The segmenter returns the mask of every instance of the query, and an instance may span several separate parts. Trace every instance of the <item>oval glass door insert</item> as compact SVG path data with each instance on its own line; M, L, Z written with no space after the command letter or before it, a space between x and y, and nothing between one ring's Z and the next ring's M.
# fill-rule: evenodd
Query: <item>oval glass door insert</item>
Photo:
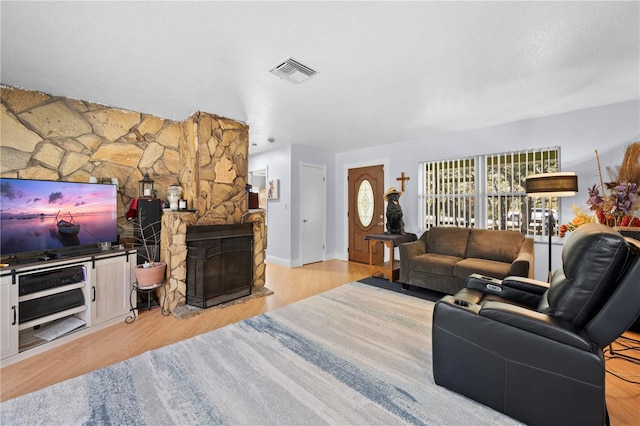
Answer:
M358 189L357 196L357 204L358 216L360 221L362 225L366 227L370 225L373 218L374 206L373 189L371 183L367 180L363 180L360 185Z

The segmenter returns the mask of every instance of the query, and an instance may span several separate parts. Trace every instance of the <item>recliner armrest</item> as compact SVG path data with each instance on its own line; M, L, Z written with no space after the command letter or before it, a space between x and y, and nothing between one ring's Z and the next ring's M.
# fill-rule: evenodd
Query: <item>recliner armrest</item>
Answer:
M533 279L516 276L509 276L502 280L502 285L511 288L542 296L549 288L549 283Z
M583 332L572 325L568 322L556 319L548 315L522 307L501 302L487 301L479 311L479 315L502 323L507 324L543 337L587 351L591 350L592 346L589 340L583 336Z
M477 274L472 274L467 279L465 283L466 288L477 290L487 294L493 294L507 300L533 308L536 308L539 304L543 294L548 288L548 284L543 282L522 277L510 276L502 280Z

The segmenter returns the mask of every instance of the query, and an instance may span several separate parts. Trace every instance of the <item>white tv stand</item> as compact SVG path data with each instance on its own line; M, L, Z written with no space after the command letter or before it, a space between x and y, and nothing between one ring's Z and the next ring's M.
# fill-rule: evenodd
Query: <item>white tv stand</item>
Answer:
M41 260L30 263L5 266L0 271L0 365L4 366L49 349L124 319L135 305L136 301L130 298L137 252L133 250L115 249L87 255L72 256L62 259ZM59 324L69 318L65 324L75 322L78 327L53 340L46 340L35 336L48 328Z

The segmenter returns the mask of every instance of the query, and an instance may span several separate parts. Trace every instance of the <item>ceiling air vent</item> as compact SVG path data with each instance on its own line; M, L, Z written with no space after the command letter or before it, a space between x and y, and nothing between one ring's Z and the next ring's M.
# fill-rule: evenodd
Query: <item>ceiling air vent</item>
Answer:
M291 58L287 58L270 69L270 72L278 77L289 81L296 84L300 83L306 80L316 74L316 71L302 64Z

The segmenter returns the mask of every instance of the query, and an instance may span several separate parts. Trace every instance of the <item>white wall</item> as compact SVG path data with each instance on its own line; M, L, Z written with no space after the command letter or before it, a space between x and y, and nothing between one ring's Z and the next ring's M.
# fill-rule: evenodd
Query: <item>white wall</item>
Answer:
M598 181L594 150L598 149L602 167L620 165L628 143L640 140L640 100L634 100L611 105L521 121L469 131L425 136L420 139L336 154L296 145L249 156L249 171L269 166L269 178L281 178L281 200L269 202L268 221L268 260L291 266L297 266L300 260L299 245L299 161L327 166L327 258L347 259L346 218L346 168L354 164L385 163L385 185L400 187L400 182L395 180L403 172L412 179L406 182L406 190L401 200L407 232L421 232L417 201L418 189L418 162L456 157L555 146L561 146L562 171L574 171L578 174L580 191L576 197L565 198L561 200L560 222L565 223L572 219L571 204L584 205L587 195L586 189ZM535 277L546 280L548 248L547 240L536 243L536 258ZM553 268L559 265L562 239L554 247Z
M267 261L289 267L301 266L300 238L301 228L300 207L301 189L300 163L327 166L327 209L325 214L327 221L327 236L326 247L327 259L336 258L335 251L335 214L336 204L333 197L335 190L334 154L329 152L297 145L290 145L260 154L251 155L249 159L249 170L268 168L268 179L280 179L280 200L268 200L267 205L267 222L268 230Z
M285 266L291 266L290 262L292 257L291 246L292 237L291 230L292 195L291 158L291 145L270 151L267 153L250 156L248 170L268 169L267 180L280 179L279 194L279 199L267 200L267 261Z

